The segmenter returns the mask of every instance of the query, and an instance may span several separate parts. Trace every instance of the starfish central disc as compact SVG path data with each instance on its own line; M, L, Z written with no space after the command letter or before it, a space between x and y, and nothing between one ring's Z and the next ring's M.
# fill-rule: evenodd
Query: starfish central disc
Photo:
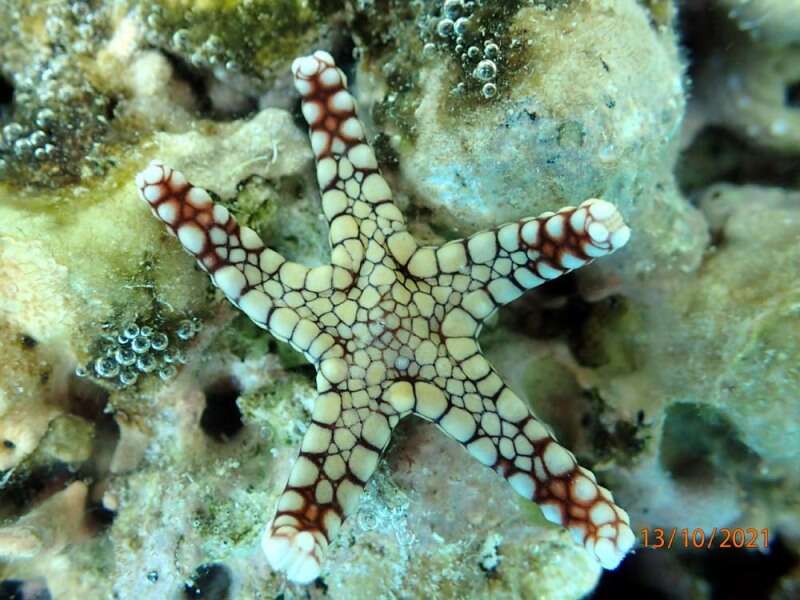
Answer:
M521 399L510 390L481 353L477 339L484 321L497 309L532 288L617 250L627 242L631 233L613 204L597 199L505 225L439 246L419 246L408 231L366 138L343 74L329 54L320 51L295 61L292 68L315 158L323 212L330 226L331 264L312 268L289 261L267 246L252 229L240 226L224 207L214 204L207 192L190 184L182 174L156 161L135 178L141 197L231 301L259 325L304 354L316 368L318 396L307 433L262 544L269 563L297 583L307 583L318 577L328 545L353 510L399 420L410 413L435 423L442 432L461 443L475 459L504 476L516 492L538 504L546 518L565 527L606 568L615 568L635 542L627 514L615 504L611 494L561 446Z

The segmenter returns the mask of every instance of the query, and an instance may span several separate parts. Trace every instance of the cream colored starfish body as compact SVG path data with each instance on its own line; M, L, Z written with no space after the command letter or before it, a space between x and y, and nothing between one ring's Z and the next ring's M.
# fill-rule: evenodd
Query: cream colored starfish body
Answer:
M436 247L420 247L409 233L367 142L344 76L328 53L320 52L296 60L292 68L310 133L324 213L330 224L331 264L311 269L287 260L266 246L253 230L239 226L225 208L212 202L207 192L188 183L182 174L156 161L136 178L140 195L231 301L260 326L299 351L316 367L318 393L310 425L262 545L270 564L296 582L307 583L318 577L326 549L348 515L354 513L361 493L399 421L410 413L435 423L441 431L464 445L470 454L505 477L516 492L538 504L546 518L565 527L607 568L615 568L635 541L627 514L614 504L612 497L575 459L505 384L482 354L477 339L483 323L497 309L528 290L624 246L630 233L614 206L602 200L588 200L581 205L502 226Z

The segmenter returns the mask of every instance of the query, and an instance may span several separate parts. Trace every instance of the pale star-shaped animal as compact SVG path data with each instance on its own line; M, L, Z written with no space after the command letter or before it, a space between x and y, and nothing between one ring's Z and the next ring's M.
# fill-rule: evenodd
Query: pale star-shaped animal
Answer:
M635 542L627 514L613 502L612 495L556 441L548 429L506 385L481 353L477 339L483 323L498 307L513 301L525 291L615 251L626 243L631 233L613 204L596 199L500 227L436 247L419 246L408 231L366 138L344 76L328 53L320 51L295 61L292 69L310 134L324 213L330 225L331 265L309 268L287 260L267 246L252 229L240 226L224 207L213 203L207 191L191 185L181 173L155 161L135 178L142 198L231 301L260 326L299 351L316 367L318 392L311 423L262 545L270 565L296 583L309 583L319 575L327 547L357 503L398 421L411 413L433 422L446 434L464 445L471 455L504 476L516 492L538 504L546 518L565 527L606 568L615 568Z

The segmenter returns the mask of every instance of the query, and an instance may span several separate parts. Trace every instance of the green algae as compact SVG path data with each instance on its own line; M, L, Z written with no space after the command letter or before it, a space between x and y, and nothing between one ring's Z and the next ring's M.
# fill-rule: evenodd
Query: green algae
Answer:
M34 186L53 189L96 175L103 175L110 166L105 144L113 137L111 124L116 98L102 92L92 83L90 55L95 52L108 33L108 13L104 7L94 7L85 2L49 1L26 2L13 0L0 5L0 22L7 24L0 35L0 76L8 74L13 93L9 107L0 112L0 179L18 187Z
M32 466L38 465L42 466L59 462L79 464L90 458L95 432L94 424L76 415L64 415L53 419L50 423L47 431L34 452L26 461Z
M250 1L228 0L140 0L135 2L149 27L148 35L191 64L222 67L231 72L260 77L275 77L275 69L282 69L311 43L328 17L342 6L337 0L258 0Z

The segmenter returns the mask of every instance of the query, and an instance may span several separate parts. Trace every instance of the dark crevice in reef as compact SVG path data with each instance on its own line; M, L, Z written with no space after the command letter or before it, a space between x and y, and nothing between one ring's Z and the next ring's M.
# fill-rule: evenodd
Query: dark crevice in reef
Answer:
M51 464L34 466L28 469L19 469L13 473L0 492L0 518L23 513L33 504L43 500L64 489L76 479L74 472L69 465L60 462L56 462ZM0 479L9 472L0 470Z
M788 107L795 109L800 109L800 80L790 83L786 86L785 97L785 102Z
M205 390L206 406L201 416L200 425L203 431L213 439L219 442L226 442L233 438L243 426L242 415L237 403L241 390L237 381L232 378L226 378L215 383Z
M210 89L213 76L209 71L196 68L182 58L164 49L160 50L167 59L174 71L175 77L188 85L197 103L195 109L199 116L217 121L230 121L235 119L244 118L256 112L258 108L257 99L253 98L239 109L223 112L214 107Z
M674 480L682 485L702 489L714 484L715 477L722 473L726 477L734 477L741 481L743 487L750 488L758 483L754 478L761 460L739 438L738 432L723 413L710 406L685 403L670 405L666 412L660 451L661 463Z
M212 108L211 102L208 92L207 82L204 76L187 62L180 57L167 51L162 50L162 52L167 59L174 71L176 78L186 83L191 90L198 103L197 108L199 113L204 116L210 115Z
M223 565L218 563L214 564L205 564L200 566L195 572L190 583L187 583L184 588L184 597L188 600L228 600L230 597L230 588L232 581L231 575L229 569Z
M713 600L751 600L771 598L780 579L798 565L798 557L792 554L780 538L771 540L768 551L728 548L723 548L701 552L680 552L674 549L666 550L641 549L629 557L614 571L605 571L594 593L590 596L591 600L610 600L625 597L659 600L680 600L691 597L701 597Z
M710 583L712 600L749 600L761 598L773 598L772 594L782 577L798 566L798 557L793 554L779 537L770 542L769 550L765 551L743 549L719 548L701 553L687 555L684 561L695 574Z
M681 155L676 170L676 175L682 191L688 195L701 190L714 183L722 182L740 185L750 184L800 189L800 170L798 166L800 162L796 156L789 156L764 149L754 147L744 140L723 128L715 127L708 127L696 136L693 142Z
M46 586L44 580L23 580L9 579L0 581L0 600L52 600L52 596Z
M10 117L14 96L14 88L10 81L0 75L0 126Z
M678 31L680 36L681 48L688 65L688 73L690 80L694 79L704 60L718 46L719 40L724 34L720 27L720 23L725 23L725 18L720 19L719 15L715 15L713 10L708 3L700 2L696 3L684 3L679 12L679 18Z

